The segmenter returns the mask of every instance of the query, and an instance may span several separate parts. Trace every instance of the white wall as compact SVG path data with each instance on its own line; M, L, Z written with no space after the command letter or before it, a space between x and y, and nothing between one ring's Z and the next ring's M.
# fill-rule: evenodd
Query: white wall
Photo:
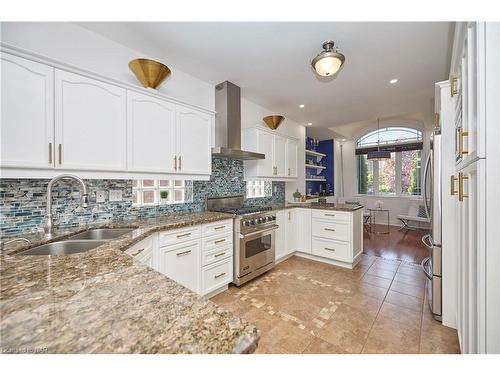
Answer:
M141 57L156 58L131 49L72 23L50 22L1 22L0 41L55 59L122 81L141 86L128 67L128 61ZM159 89L160 92L177 99L212 110L215 108L214 100L215 94L214 86L185 73L165 61L161 61L171 68L172 74Z
M289 119L285 118L285 119L276 131L277 133L293 137L299 139L298 158L298 177L296 182L286 182L286 198L289 202L293 200L292 194L297 188L301 193L305 194L305 140L306 134L305 127ZM262 120L262 118L269 115L276 114L274 111L260 106L243 98L241 99L241 107L242 127L245 128L259 126L265 126Z

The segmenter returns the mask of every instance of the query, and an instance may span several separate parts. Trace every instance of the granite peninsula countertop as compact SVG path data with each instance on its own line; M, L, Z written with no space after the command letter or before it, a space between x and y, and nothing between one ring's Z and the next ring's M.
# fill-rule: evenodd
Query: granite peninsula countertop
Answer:
M273 206L273 210L280 210L292 208L304 208L325 210L338 211L349 212L353 212L361 209L365 206L359 205L348 204L330 203L319 203L313 202L309 203L306 202L302 203L289 203L282 205Z
M128 247L155 232L228 219L234 216L222 213L203 212L197 213L167 215L156 219L122 222L90 227L136 227L134 231L87 252L64 256L30 256L14 255L27 247L24 243L6 247L7 255L0 256L0 300L1 318L0 323L1 349L3 353L237 353L252 353L256 348L260 335L257 328L150 268L140 263L124 252ZM87 228L79 228L73 231L58 231L50 241L42 235L30 236L31 246L63 239Z

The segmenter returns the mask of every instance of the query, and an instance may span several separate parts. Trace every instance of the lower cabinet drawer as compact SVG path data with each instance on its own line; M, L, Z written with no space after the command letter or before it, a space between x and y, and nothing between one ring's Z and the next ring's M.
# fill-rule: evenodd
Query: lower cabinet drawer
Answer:
M202 254L202 266L205 266L229 257L233 256L233 248L232 244L229 244L229 246L225 246L219 247L209 250L203 251Z
M206 266L202 268L202 282L201 284L202 288L201 294L205 295L211 292L228 284L233 281L233 258L231 257L216 263Z
M326 220L333 220L337 221L350 222L350 215L352 215L348 212L337 211L331 210L323 210L313 209L312 212L312 218L314 219L316 218Z
M208 251L215 248L225 247L229 245L233 246L232 245L233 241L233 233L231 232L226 232L228 233L223 233L206 238L202 238L202 250L204 251Z
M213 235L218 234L224 232L231 231L232 233L233 225L233 219L230 219L226 220L204 224L202 227L202 236L204 237Z
M201 226L192 226L177 230L167 231L159 233L159 238L158 242L160 247L178 244L179 243L199 238L201 235Z
M312 224L312 235L314 236L343 241L350 241L350 224L346 223L313 219Z
M200 240L186 242L180 245L160 248L160 271L168 277L195 292L198 292L199 288L199 273L200 267L199 260L201 248Z
M314 255L332 259L336 260L349 262L352 261L351 251L350 248L350 244L345 242L333 240L323 239L324 238L313 237L312 242L312 254Z

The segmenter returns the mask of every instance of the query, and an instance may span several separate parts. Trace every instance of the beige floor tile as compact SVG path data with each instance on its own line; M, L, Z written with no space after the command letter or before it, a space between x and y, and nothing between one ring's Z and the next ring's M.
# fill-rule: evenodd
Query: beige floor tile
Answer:
M394 280L391 285L390 289L400 293L409 295L422 299L424 298L425 290L426 289L422 286L417 286Z
M424 279L425 281L425 275L420 267L416 267L410 266L412 267L406 266L400 266L397 271L399 274L403 274L409 276L413 276L420 279Z
M372 266L367 272L367 274L383 278L391 280L393 279L396 273L396 271L391 271L379 268Z
M391 320L395 322L400 323L412 328L420 329L422 322L422 317L420 312L413 310L408 309L385 301L382 305L379 312L378 317Z
M356 291L363 294L377 299L382 300L384 299L388 290L388 288L378 287L380 286L373 285L367 282L361 281L358 286L357 285ZM387 279L382 279L385 280Z
M377 315L378 312L382 303L382 299L378 299L359 292L346 298L343 303L348 305L359 310L372 315Z
M264 345L270 345L275 348L275 350L285 353L296 354L302 353L307 348L314 338L306 329L302 329L288 322L281 321L273 328L268 333L269 339Z
M392 280L383 278L369 274L365 274L361 281L364 282L380 287L389 289L388 288L390 287Z
M411 296L390 290L388 291L385 301L403 307L419 312L422 312L423 304L423 300L416 297Z
M346 354L346 352L341 348L335 345L323 340L319 338L314 338L310 344L303 352L303 354Z
M392 319L378 316L375 321L364 346L362 353L384 353L388 354L411 353L418 353L419 351L420 330L417 328L393 321Z
M360 353L366 340L375 316L359 310L343 303L337 310L330 321L322 328L318 331L317 335L324 340L341 348L347 352L352 353Z
M396 273L395 278L394 276L394 281L404 282L405 284L419 286L424 287L425 285L425 275L423 278L419 276Z

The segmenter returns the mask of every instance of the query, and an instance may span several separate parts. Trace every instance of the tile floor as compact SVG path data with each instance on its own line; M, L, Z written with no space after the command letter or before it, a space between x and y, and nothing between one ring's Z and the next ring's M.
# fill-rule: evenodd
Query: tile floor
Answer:
M443 326L432 318L425 297L424 276L418 265L363 254L361 260L353 271L294 256L280 263L271 271L239 288L232 286L225 292L213 297L212 301L255 324L262 331L257 353L459 353L456 331Z

